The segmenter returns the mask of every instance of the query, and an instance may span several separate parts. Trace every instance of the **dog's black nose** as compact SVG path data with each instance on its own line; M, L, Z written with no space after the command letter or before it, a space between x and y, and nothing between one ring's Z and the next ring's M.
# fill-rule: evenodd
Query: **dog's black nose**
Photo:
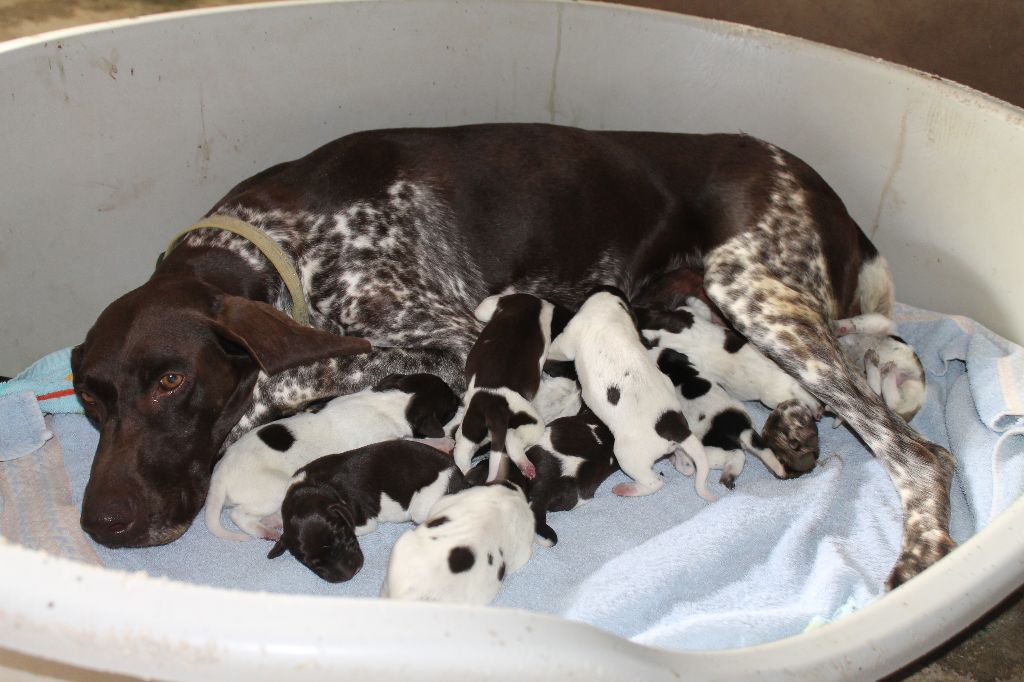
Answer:
M82 528L96 541L107 546L121 546L130 537L132 529L136 522L135 505L132 499L126 497L105 500L102 506L90 509L84 507L81 519Z

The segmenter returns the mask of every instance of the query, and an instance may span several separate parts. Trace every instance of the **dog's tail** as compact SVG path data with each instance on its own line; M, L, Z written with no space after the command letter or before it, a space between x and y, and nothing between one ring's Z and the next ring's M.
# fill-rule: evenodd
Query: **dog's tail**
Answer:
M876 313L892 319L895 298L893 280L889 266L885 258L880 253L863 262L859 270L856 294L862 315Z
M223 539L245 541L253 539L249 535L228 530L221 525L220 518L227 497L226 484L222 477L217 476L215 472L212 478L205 509L205 520L208 528L212 534Z

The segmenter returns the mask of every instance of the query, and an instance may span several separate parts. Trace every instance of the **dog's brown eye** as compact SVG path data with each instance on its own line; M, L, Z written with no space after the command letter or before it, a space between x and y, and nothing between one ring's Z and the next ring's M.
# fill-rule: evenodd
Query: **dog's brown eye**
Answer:
M175 373L167 373L160 378L159 383L161 388L167 391L173 390L179 387L183 381L183 375Z
M80 401L87 405L94 405L96 401L93 395L87 392L79 392L79 397Z

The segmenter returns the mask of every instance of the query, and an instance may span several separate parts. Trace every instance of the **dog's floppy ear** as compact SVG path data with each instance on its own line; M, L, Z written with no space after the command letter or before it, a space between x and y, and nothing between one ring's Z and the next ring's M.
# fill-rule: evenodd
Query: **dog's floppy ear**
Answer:
M370 352L372 345L365 339L338 335L298 324L271 305L242 297L226 295L221 298L213 319L214 331L231 342L242 346L269 376L288 369L328 358Z
M273 559L283 554L286 548L283 538L279 538L275 544L268 553L267 558L269 559Z

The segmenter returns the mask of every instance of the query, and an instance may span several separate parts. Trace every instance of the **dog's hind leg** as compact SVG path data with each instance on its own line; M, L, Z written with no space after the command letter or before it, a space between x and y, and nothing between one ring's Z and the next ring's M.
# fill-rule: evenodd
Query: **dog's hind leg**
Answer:
M829 314L834 307L815 226L797 212L786 214L780 209L781 218L791 220L790 229L771 229L771 214L753 230L734 237L707 255L706 291L740 333L797 379L808 390L843 418L860 436L882 462L900 495L904 514L904 532L900 556L886 584L891 589L913 577L949 552L955 546L949 535L949 496L954 460L947 450L924 439L891 410L847 361L829 327Z

